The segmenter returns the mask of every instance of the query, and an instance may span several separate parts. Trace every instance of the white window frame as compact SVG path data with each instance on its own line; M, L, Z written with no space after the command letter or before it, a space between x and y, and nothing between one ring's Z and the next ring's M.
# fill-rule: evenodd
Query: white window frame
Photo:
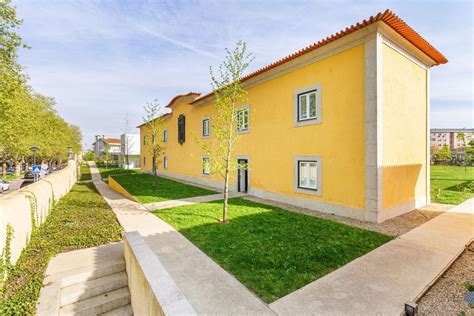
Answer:
M201 122L201 127L202 129L201 134L203 138L208 138L210 137L211 129L211 119L207 116L203 118ZM207 130L207 134L205 134L205 127L204 123L206 120L208 125Z
M168 168L168 158L167 156L163 156L163 167L166 171Z
M317 124L321 124L322 120L322 115L321 92L321 82L313 85L294 91L294 124L296 127L300 126L304 126ZM311 94L315 94L315 105L316 107L314 116L310 116L310 107L309 102ZM301 105L300 103L301 97L304 97L306 101L306 117L301 118Z
M210 159L209 156L203 156L201 160L201 167L202 175L209 176L211 173L210 163ZM208 162L209 169L207 173L206 174L205 166L205 162L203 161L207 160Z
M246 106L239 107L236 112L236 128L238 133L248 133L250 130L250 106L248 105L244 105ZM241 128L241 124L240 120L242 116L239 114L243 112L245 112L247 113L246 118L246 126L245 128Z
M295 192L296 192L320 196L322 195L322 160L321 156L298 156L294 158L294 182ZM315 164L316 172L315 186L311 187L312 186L301 186L300 167L301 163ZM311 171L308 167L307 175L309 180L311 177Z
M163 132L163 143L165 143L165 145L168 141L168 129L164 129Z

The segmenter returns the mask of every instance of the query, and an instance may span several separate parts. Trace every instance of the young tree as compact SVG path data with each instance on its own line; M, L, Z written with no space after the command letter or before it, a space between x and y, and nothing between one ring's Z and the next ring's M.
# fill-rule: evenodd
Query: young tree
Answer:
M104 144L105 148L104 151L105 155L104 159L105 158L106 169L108 169L108 162L110 158L109 149L109 145L104 139Z
M457 140L461 141L462 142L463 162L465 169L466 172L467 170L467 166L466 161L467 163L466 155L467 141L466 136L464 132L461 132L457 134Z
M125 169L129 169L130 160L129 157L131 150L131 149L134 144L133 138L128 135L130 131L130 122L128 116L128 114L125 114L124 123L124 142L123 147L124 157Z
M163 133L162 120L163 122L163 116L159 114L164 112L163 107L158 103L157 98L151 102L146 102L148 103L144 106L145 114L143 120L145 123L144 129L145 133L144 132L145 137L149 136L146 146L151 154L152 156L152 170L154 177L153 188L156 189L157 187L157 167L160 161L160 158L166 148L164 145L162 137Z
M449 148L446 144L444 144L441 149L438 153L438 160L442 162L446 162L447 161L451 158L451 152Z
M241 81L244 73L249 66L253 59L252 54L247 52L247 46L245 42L239 41L233 50L226 49L227 56L219 67L217 75L213 72L212 66L210 69L211 81L211 85L213 89L215 100L216 117L212 121L212 129L213 139L209 142L199 142L202 149L206 152L210 159L210 169L212 173L216 173L223 177L224 181L224 200L222 222L227 223L229 183L232 172L237 170L240 167L234 159L233 154L234 147L239 137L237 115L237 107L243 104L247 98L247 94Z

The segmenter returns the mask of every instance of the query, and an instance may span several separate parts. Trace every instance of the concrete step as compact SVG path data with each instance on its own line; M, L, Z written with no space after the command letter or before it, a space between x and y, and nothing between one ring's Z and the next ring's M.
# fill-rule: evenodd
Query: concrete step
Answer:
M122 260L105 263L102 263L92 267L88 266L70 270L63 271L47 276L42 284L48 284L57 282L61 282L61 286L62 288L96 279L106 276L125 271L125 263L123 259Z
M110 311L105 313L101 314L101 316L133 316L133 311L131 305L129 304Z
M128 285L127 275L125 271L109 275L95 279L80 283L77 283L67 287L62 288L60 295L60 306L64 306L70 304L109 292L118 289L122 288Z
M67 315L82 316L97 315L105 313L126 305L130 304L130 295L128 287L124 287L119 289L103 294L83 300L64 306L60 308L59 315Z

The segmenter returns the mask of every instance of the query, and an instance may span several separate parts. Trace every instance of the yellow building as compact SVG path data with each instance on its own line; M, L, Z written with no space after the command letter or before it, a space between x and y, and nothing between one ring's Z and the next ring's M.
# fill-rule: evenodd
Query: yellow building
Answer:
M380 222L429 203L429 68L447 62L446 58L392 12L388 10L331 36L255 72L242 79L248 94L248 102L239 108L240 136L233 159L249 164L247 169L233 176L232 190L246 191L251 195L316 210L373 222ZM222 189L223 179L217 175L209 174L201 162L208 159L196 142L196 137L204 142L213 137L212 122L215 112L212 93L202 96L196 93L188 93L174 98L167 106L172 111L165 115L163 123L166 152L158 166L159 174ZM143 124L141 128L141 169L147 173L152 170L152 159ZM178 133L180 123L183 130Z

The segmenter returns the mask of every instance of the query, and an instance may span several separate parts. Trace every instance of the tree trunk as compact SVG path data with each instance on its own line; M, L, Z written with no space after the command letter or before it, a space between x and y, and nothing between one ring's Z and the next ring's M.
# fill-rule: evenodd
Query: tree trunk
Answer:
M157 185L157 174L156 159L156 155L154 155L152 160L153 166L154 179L153 188L156 189Z
M228 194L229 184L228 186L229 178L229 171L227 167L225 174L224 196L223 215L223 217L222 222L225 223L227 222L228 204Z
M5 178L5 176L6 178L7 166L6 162L3 162L2 167L2 177Z
M20 175L21 171L21 162L22 161L19 160L15 161L15 174L16 176Z

